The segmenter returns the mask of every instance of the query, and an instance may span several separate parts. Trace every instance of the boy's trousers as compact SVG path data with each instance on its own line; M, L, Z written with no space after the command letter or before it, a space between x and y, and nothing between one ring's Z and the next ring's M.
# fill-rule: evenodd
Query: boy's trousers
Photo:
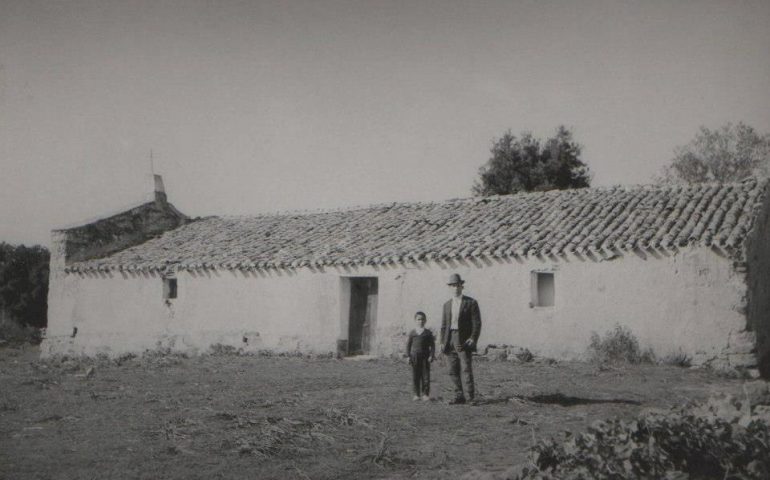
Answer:
M430 393L430 364L429 359L419 356L411 356L412 364L412 372L414 395L418 396L429 395Z

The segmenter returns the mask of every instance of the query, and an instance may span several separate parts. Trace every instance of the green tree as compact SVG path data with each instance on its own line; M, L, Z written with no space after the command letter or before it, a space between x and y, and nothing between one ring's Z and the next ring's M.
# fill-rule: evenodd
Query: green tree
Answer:
M674 157L669 165L665 166L660 180L671 182L700 183L707 182L728 182L737 181L753 175L768 175L770 171L770 134L761 135L749 125L740 122L736 125L729 123L718 129L712 130L702 126L694 139L687 144L674 148Z
M500 138L493 141L490 158L479 170L479 177L473 184L473 194L483 196L509 194L525 191L543 191L555 189L581 188L590 186L590 172L588 167L581 159L581 146L574 141L572 132L563 126L559 126L554 136L547 139L543 142L528 132L523 132L518 138L509 130Z
M16 247L0 242L0 308L12 319L22 325L27 325L39 328L47 326L47 297L48 291L49 253L46 248L39 246L28 247L21 245Z

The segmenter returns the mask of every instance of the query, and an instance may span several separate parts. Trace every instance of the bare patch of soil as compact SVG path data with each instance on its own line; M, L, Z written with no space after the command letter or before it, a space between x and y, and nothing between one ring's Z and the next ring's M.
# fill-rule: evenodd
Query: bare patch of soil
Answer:
M103 360L38 361L36 349L0 349L0 478L28 479L135 478L172 479L259 478L270 479L445 478L471 471L500 471L526 460L528 448L539 438L557 435L565 430L581 431L597 419L634 417L645 408L667 408L692 400L702 400L719 391L740 395L742 381L717 377L705 371L645 365L606 370L579 363L540 364L476 361L475 369L481 400L475 405L447 405L449 383L445 368L439 360L432 369L434 402L411 401L409 370L404 362L384 359L369 361L224 355L187 358L168 356Z

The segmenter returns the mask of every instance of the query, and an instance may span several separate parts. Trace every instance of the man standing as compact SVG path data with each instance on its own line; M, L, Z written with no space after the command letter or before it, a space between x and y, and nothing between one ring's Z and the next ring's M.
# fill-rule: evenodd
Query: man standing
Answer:
M476 351L477 343L481 328L481 318L480 311L477 301L470 297L462 295L465 281L457 273L450 275L448 283L452 293L452 298L444 304L440 341L442 352L447 356L449 367L449 374L454 384L455 390L454 399L448 403L453 404L466 403L460 372L462 371L466 386L465 391L468 401L473 401L475 396L475 390L472 366L472 352Z

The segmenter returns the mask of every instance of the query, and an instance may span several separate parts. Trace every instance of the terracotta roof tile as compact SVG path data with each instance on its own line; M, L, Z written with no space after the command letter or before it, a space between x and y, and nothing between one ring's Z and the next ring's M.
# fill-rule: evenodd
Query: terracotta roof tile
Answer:
M75 263L68 268L77 271L119 267L130 271L164 268L169 264L185 268L264 269L309 266L400 263L436 259L494 256L559 255L568 252L610 252L621 250L682 247L688 245L715 245L738 251L752 227L756 213L768 188L768 181L747 180L742 183L719 185L615 187L529 193L431 203L393 204L325 212L258 215L249 217L208 217L167 232L160 237L101 259Z

